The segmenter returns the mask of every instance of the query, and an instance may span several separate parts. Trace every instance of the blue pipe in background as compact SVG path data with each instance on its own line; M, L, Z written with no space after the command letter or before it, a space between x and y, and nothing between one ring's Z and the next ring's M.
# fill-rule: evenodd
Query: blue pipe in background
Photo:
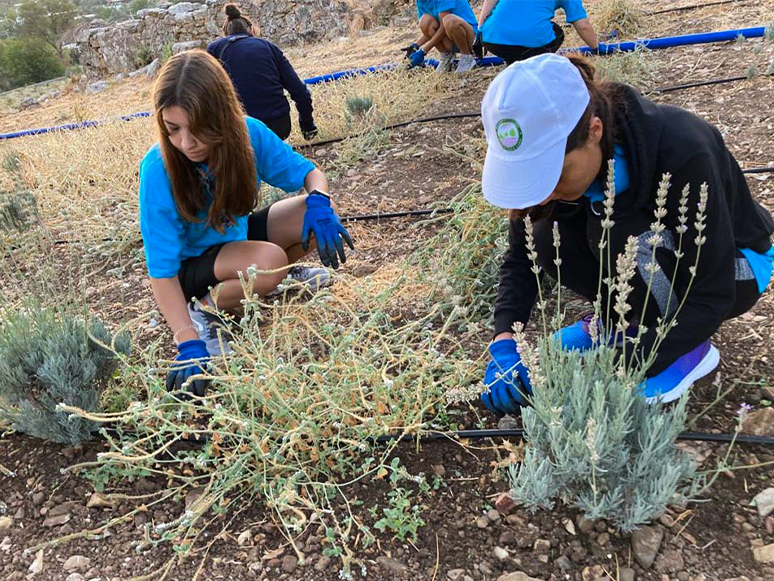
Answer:
M690 45L730 41L734 40L740 36L747 38L756 38L764 36L765 27L748 28L686 35L607 44L608 54L616 52L631 52L641 47L653 50ZM313 85L395 69L399 64L393 63L369 67L342 71L305 79L306 84ZM105 122L95 121L82 121L84 122L34 129L24 130L11 133L0 134L0 141L26 136L39 135L56 131L67 131L97 126ZM505 62L499 57L487 57L478 61L477 66L482 67L498 66ZM573 53L591 53L589 46L559 50L561 54ZM151 112L141 112L122 116L119 119L126 121L140 117L149 117ZM433 58L426 61L429 66L436 67L438 63Z

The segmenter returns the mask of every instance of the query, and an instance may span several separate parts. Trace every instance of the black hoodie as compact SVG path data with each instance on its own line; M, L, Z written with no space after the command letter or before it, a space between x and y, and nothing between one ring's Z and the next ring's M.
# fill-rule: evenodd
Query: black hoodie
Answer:
M671 174L671 186L667 199L666 228L676 233L680 195L685 185L690 184L688 207L688 229L683 238L684 257L680 260L675 287L684 289L696 257L696 232L694 225L700 187L704 183L708 184L709 194L706 213L706 241L702 247L696 275L686 299L677 316L677 324L669 333L649 374L663 370L675 357L688 352L710 337L719 327L734 305L736 296L735 269L737 248L748 248L763 254L771 247L770 237L774 227L771 215L753 199L739 165L726 147L718 130L692 113L676 107L654 104L629 87L619 86L621 102L616 117L616 140L625 151L630 177L630 188L616 195L613 214L614 230L632 222L631 217L639 213L652 222L657 189L663 174ZM495 334L511 330L514 322L526 323L537 297L537 286L526 251L523 220L511 221L510 245L503 262L495 308ZM584 196L580 201L587 214L590 247L597 256L596 242L601 234L599 204L593 204ZM651 328L642 338L642 351L647 355L656 339L655 328ZM619 232L616 237L637 236L642 232ZM637 314L637 305L633 305L633 313Z

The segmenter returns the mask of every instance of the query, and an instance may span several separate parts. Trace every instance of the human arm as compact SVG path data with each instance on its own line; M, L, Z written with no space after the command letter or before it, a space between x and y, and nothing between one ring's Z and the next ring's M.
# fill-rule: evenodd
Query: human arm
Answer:
M272 48L280 75L280 79L284 89L286 89L294 102L299 115L299 124L302 132L309 133L316 130L315 123L313 117L313 107L311 94L306 85L300 78L284 54L279 48L272 44Z
M491 14L495 6L498 4L499 0L484 0L479 14L478 23L478 27L480 30L484 23Z
M304 181L304 187L307 192L311 192L317 190L329 194L329 184L326 176L319 168L315 168L307 174Z
M538 292L536 276L531 272L532 264L527 255L525 223L520 219L509 220L509 246L503 258L503 262L500 269L500 278L494 308L495 340L507 338L512 338L512 329L515 322L527 323Z
M597 50L599 47L599 40L596 32L590 22L587 18L583 18L573 22L572 24L578 34L585 43L593 50Z
M173 334L173 340L178 344L190 340L200 338L188 314L187 304L178 277L174 276L167 278L151 278L151 288L157 305Z

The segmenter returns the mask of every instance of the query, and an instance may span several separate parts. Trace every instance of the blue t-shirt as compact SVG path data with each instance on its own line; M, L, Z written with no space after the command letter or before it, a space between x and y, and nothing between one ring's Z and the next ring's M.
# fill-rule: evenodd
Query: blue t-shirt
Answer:
M510 45L529 47L539 47L549 44L556 38L551 21L556 10L560 8L564 10L567 22L570 23L588 17L581 0L499 0L489 17L484 22L481 28L483 41L495 44Z
M476 32L477 30L477 19L468 1L466 0L417 0L417 12L419 20L424 14L428 14L439 20L439 14L445 12L449 12L461 18L471 25Z
M739 249L749 263L755 277L759 292L763 293L769 284L774 272L774 246L773 246L764 254L758 253L748 248L743 248Z
M236 217L234 224L226 226L223 234L208 226L206 220L212 199L197 216L202 222L189 222L182 219L177 210L172 194L171 184L164 163L160 147L157 142L147 153L140 164L140 185L139 192L140 226L143 239L146 261L150 276L154 278L169 278L177 275L183 260L198 256L214 245L247 239L247 215ZM289 193L303 188L306 175L315 168L314 164L297 153L261 122L250 117L245 117L252 145L259 188L262 180ZM207 167L200 163L198 167L203 175L207 175Z

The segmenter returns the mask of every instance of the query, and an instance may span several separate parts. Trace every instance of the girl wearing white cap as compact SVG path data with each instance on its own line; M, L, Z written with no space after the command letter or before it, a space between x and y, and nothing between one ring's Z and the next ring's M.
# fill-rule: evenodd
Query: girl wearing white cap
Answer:
M537 284L526 249L524 215L532 216L538 264L555 277L552 225L556 221L561 237L561 283L592 301L597 296L603 193L609 158L614 160L615 196L610 252L615 256L622 252L629 236L639 241L631 302L635 316L646 299L650 275L645 269L652 251L648 243L659 181L666 172L672 176L666 202L665 230L655 255L661 269L653 277L648 304L659 307L647 309L642 323L648 330L642 335L639 355L646 358L655 344L658 317L668 321L684 297L676 323L661 344L642 389L648 401L673 401L719 364L719 353L709 340L723 322L750 310L770 282L774 255L770 237L774 229L771 215L752 198L739 165L725 146L720 131L686 110L651 102L628 86L596 81L593 66L583 59L544 54L513 64L494 79L483 100L482 111L488 145L482 183L485 198L495 206L510 209L510 245L503 262L495 308L495 333L482 401L497 414L517 412L531 390L528 373L521 361L511 332L514 322L526 323L537 296ZM690 292L683 297L696 256L694 217L702 184L708 184L705 241ZM556 333L564 348L583 350L593 348L588 317ZM678 206L686 184L690 211L682 258L676 262L675 251L680 229Z

